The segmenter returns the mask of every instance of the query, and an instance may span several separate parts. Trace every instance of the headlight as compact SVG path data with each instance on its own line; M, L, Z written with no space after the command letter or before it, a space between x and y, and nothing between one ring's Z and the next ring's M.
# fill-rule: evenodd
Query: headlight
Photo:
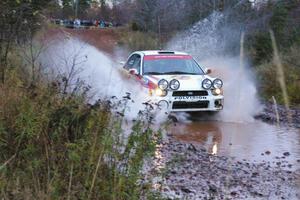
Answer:
M180 86L180 84L178 80L174 79L172 80L171 80L169 85L172 90L178 90Z
M163 97L167 95L167 91L165 90L159 89L161 88L157 88L155 89L155 93L158 97L159 96Z
M222 80L218 79L215 79L213 82L213 87L216 89L218 89L222 88L223 84Z
M202 83L202 87L207 90L211 88L212 86L212 81L208 79L204 79Z
M217 88L213 90L212 91L213 95L218 95L222 94L222 90L218 88Z
M162 90L166 90L168 87L168 81L164 79L161 79L158 83L158 87Z

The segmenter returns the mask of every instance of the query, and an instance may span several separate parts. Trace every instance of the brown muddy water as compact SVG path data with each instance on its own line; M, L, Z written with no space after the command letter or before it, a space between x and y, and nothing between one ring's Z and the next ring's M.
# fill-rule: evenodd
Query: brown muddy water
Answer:
M169 131L175 136L175 138L181 141L191 143L198 144L205 147L208 153L223 156L233 157L239 160L246 160L252 162L270 162L270 166L278 166L280 160L280 168L286 168L290 170L296 170L300 169L300 129L294 129L292 128L275 126L264 123L260 121L256 121L251 123L232 123L216 121L194 121L189 123L178 123L171 126Z

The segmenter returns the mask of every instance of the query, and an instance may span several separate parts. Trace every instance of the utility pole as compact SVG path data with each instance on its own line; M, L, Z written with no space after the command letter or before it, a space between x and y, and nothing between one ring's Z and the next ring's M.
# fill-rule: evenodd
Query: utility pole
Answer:
M75 0L75 19L79 18L78 17L78 10L79 0Z

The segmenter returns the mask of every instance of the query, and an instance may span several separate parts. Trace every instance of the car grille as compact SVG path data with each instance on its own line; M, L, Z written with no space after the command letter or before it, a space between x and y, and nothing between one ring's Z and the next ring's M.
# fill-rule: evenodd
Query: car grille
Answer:
M200 101L194 102L178 101L174 101L173 104L172 109L195 109L204 108L208 108L209 104L209 101Z
M204 90L200 91L173 91L172 97L173 96L208 96L208 92Z

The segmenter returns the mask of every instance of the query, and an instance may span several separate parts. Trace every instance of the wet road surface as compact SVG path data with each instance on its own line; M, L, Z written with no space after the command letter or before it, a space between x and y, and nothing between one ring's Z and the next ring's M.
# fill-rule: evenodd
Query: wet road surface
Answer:
M284 127L278 127L267 124L260 121L254 121L251 123L232 123L216 121L194 121L190 122L185 122L181 121L170 126L166 138L157 148L151 172L155 178L153 180L153 186L169 199L289 199L293 200L300 199L300 130Z
M260 162L269 161L271 166L275 166L278 165L278 161L284 161L280 164L282 168L292 169L295 170L300 169L300 130L298 129L283 127L279 127L267 124L260 121L256 121L252 123L232 123L213 121L195 121L190 123L178 123L171 126L169 131L177 140L185 142L199 144L204 147L210 154L214 154L222 156L234 157L238 160L247 160L251 162Z

